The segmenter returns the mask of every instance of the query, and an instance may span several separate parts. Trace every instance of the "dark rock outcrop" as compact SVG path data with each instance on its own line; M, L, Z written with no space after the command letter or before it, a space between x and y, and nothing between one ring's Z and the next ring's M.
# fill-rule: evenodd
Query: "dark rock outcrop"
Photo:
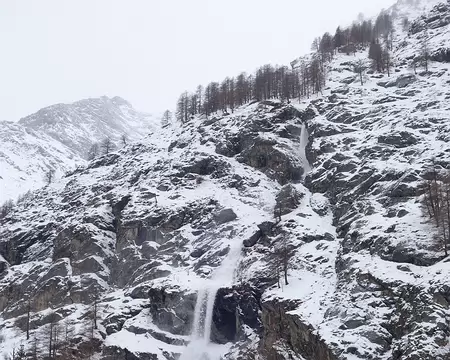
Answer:
M282 353L286 354L291 354L291 356L299 355L309 359L332 360L338 360L338 358L324 341L316 333L314 329L310 325L303 323L301 319L297 315L289 314L289 311L294 309L300 304L287 301L281 302L277 300L271 300L262 302L262 313L263 335L259 350L267 360L276 360L283 357Z
M245 286L237 286L230 289L223 288L218 291L214 307L212 332L211 337L212 341L219 343L233 342L244 336L244 331L242 327L244 324L252 329L259 334L261 330L260 315L260 307L259 303L261 294L256 290L244 285Z
M384 144L391 145L397 148L402 148L410 146L416 144L418 141L416 137L412 134L408 132L404 131L400 131L402 132L395 133L388 135L383 135L378 137L378 142Z

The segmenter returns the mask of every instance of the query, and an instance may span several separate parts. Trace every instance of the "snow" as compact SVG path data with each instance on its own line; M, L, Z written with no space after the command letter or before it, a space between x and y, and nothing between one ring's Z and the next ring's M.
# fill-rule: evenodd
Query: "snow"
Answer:
M136 112L129 103L123 104L124 100L117 98L110 99L106 97L96 99L86 99L73 104L58 104L43 109L15 123L4 121L0 122L0 204L9 199L16 200L18 196L30 190L34 190L44 185L44 173L50 169L56 170L55 178L62 178L66 172L87 164L86 158L89 147L94 143L99 143L109 136L114 142L119 143L121 136L125 134L130 142L141 138L157 126L158 118L152 115Z
M102 317L122 316L126 319L120 331L106 336L105 344L138 353L154 353L160 359L179 354L183 360L197 359L208 353L211 360L233 350L231 344L220 346L209 343L213 304L217 289L267 277L271 270L271 256L282 236L295 250L288 272L289 284L274 285L264 292L262 300L297 301L299 305L288 313L314 329L314 333L327 345L345 351L351 343L362 356L345 353L347 359L356 360L379 353L381 345L369 341L367 334L373 333L390 339L385 320L398 316L381 291L364 279L373 278L389 287L402 308L400 293L410 288L419 289L425 298L431 298L449 279L450 262L443 260L427 267L390 261L391 249L404 246L427 258L437 258L432 226L424 221L417 197L407 196L386 205L386 200L408 176L421 174L433 156L448 155L449 64L430 63L430 74L418 74L415 82L404 89L379 85L413 73L407 62L417 51L420 34L409 36L398 30L393 58L396 64L391 77L366 74L362 86L348 64L367 57L366 51L349 56L339 53L330 65L329 80L324 93L293 104L300 112L310 107L318 116L304 125L298 118L292 125L302 126L299 139L282 138L273 133L261 132L258 136L276 141L277 149L288 154L305 168L304 183L292 184L303 196L298 207L275 225L284 232L267 243L243 249L242 243L256 233L259 223L274 221L275 198L281 188L280 184L235 158L217 155L214 142L201 136L200 128L213 139L239 134L251 117L270 117L271 107L253 104L239 108L231 115L218 116L214 124L206 125L203 118L194 118L188 124L148 128L142 124L149 119L118 100L121 113L115 120L146 137L84 167L73 176L61 177L20 206L20 211L0 234L9 239L26 237L30 232L37 236L47 227L54 229L25 250L21 264L10 264L0 280L0 290L11 284L25 286L33 273L35 283L41 285L52 269L53 241L66 228L89 235L96 252L77 261L63 259L67 274L56 279L63 284L75 284L80 290L83 283L93 281L105 292L100 301ZM50 117L41 113L19 124L1 123L16 141L0 144L1 200L41 184L41 172L48 167L66 166L72 168L79 163L85 164L81 155L58 139L60 127L47 121ZM176 215L192 207L196 212L211 203L213 211L230 208L238 215L232 222L212 228L191 222L178 228L169 241L162 232L145 243L151 254L144 254L144 245L132 243L120 244L111 225L116 220L111 206L126 196L132 198L122 212L120 222L145 221L161 214ZM132 291L145 286L173 293L198 294L191 336L173 334L161 329L154 323L148 310L148 299L131 298ZM362 192L362 185L336 192L333 203L322 193L314 193L305 186L311 178L318 182L331 177L334 185L352 183L355 177L366 173L380 174L379 181ZM200 158L213 158L226 164L226 176L192 174L175 182L180 169ZM110 263L117 261L117 247L126 248L128 257L120 260L125 264L140 261L121 289L111 279ZM13 320L0 317L0 334L8 340L0 345L0 352L9 352L25 340ZM449 317L448 310L433 303L429 308L436 320L418 322L416 330L391 343L414 341L415 331L431 329ZM380 137L407 130L419 141L402 149L381 142ZM347 198L349 210L358 210L353 218L344 213L339 221L349 227L346 238L341 238L332 210L336 203ZM91 128L83 121L81 128L66 136L68 141L97 141L102 138L86 136ZM448 45L448 27L430 32L430 47ZM75 276L74 268L86 259L94 259L102 269L95 273L83 272ZM78 325L88 310L86 305L75 304L64 308ZM400 2L397 11L404 16L413 19L422 14L422 8L412 9ZM449 345L438 347L421 341L422 349L440 355L449 349ZM101 118L102 127L119 136L123 130ZM71 130L81 116L71 112L66 124ZM252 185L229 187L233 175ZM319 155L311 165L306 156L307 145ZM364 319L364 324L354 329L344 325L349 320ZM386 254L377 253L375 241L385 240ZM340 90L332 107L324 112L334 91ZM158 339L156 335L165 336L183 345L174 345ZM316 137L317 128L331 130L329 135ZM259 336L247 329L249 338L257 345ZM197 259L190 255L197 249L205 250ZM144 329L142 334L132 333L132 325ZM381 360L390 358L390 349L379 356ZM280 353L288 353L281 342L277 347ZM348 169L339 171L332 166L349 165ZM341 81L350 77L356 77L349 85ZM184 145L167 149L175 141ZM161 190L161 182L168 185L169 191ZM357 235L357 241L347 238L353 233ZM325 144L334 151L322 151ZM426 2L428 9L437 2ZM379 103L388 96L391 102Z

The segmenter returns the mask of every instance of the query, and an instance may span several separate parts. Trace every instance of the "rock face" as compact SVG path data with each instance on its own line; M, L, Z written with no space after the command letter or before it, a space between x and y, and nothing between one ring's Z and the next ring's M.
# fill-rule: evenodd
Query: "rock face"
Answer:
M212 340L217 343L221 343L234 342L245 337L245 327L251 328L257 333L261 333L262 326L260 318L260 295L257 290L246 286L242 286L229 289L223 288L218 291L215 303L213 317Z
M395 147L400 148L408 147L417 143L417 139L411 133L404 131L400 131L402 132L387 135L383 135L378 138L378 142L384 144L391 145Z
M430 13L423 15L411 23L409 32L414 35L423 31L426 29L436 29L440 28L445 27L450 24L450 5L447 1L443 1L432 8Z
M285 215L291 212L296 209L299 205L301 200L304 195L299 192L293 185L285 185L281 190L276 197L275 216L281 215Z
M50 324L73 325L73 339L64 344L64 358L176 360L184 352L193 330L200 332L211 318L211 339L223 359L400 360L449 360L450 263L439 241L435 240L436 229L423 217L421 182L433 175L429 168L432 160L442 174L449 169L448 77L442 64L431 63L429 73L412 76L408 69L399 64L394 81L384 74L368 74L362 87L349 66L355 58L340 52L331 63L327 90L311 99L288 104L277 100L251 103L238 108L234 112L194 118L180 127L155 128L146 138L93 161L24 198L11 213L0 219L0 340L0 353L10 353L17 343L31 349L33 342L26 339L27 326L45 340ZM395 59L407 65L422 33L416 32L395 45ZM197 302L199 295L217 291L213 303ZM300 149L301 130L307 123L309 143ZM312 170L305 173L300 155L305 151ZM437 28L430 47L439 36Z
M299 316L288 314L288 312L297 308L299 304L285 302L281 303L276 301L264 301L262 308L262 319L264 332L260 346L260 351L267 360L273 360L277 359L281 356L285 358L286 355L295 357L298 353L307 358L325 360L337 360L338 358L323 341L320 337L314 334L314 330L307 324L303 323Z

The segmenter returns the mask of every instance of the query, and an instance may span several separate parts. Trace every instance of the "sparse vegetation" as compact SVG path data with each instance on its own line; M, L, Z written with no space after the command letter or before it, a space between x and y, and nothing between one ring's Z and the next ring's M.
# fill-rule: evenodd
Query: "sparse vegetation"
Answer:
M212 82L204 88L199 84L195 93L183 92L177 103L176 119L182 122L186 122L194 115L203 115L207 116L220 111L224 114L231 112L238 106L254 101L262 101L270 99L278 99L289 103L294 98L309 98L311 94L320 94L325 86L327 63L331 61L336 52L355 54L359 50L363 50L369 47L369 57L372 61L374 70L381 72L387 71L389 76L392 65L391 52L393 48L394 29L393 22L393 16L383 10L374 22L367 20L362 16L351 27L343 29L338 27L334 35L327 33L314 39L311 48L313 52L311 56L296 60L291 63L291 67L266 65L262 66L253 74L242 73L235 77L227 77L221 82ZM357 72L362 83L362 67Z
M434 162L428 174L428 178L422 184L423 196L422 201L424 216L429 219L436 229L438 241L438 245L443 249L445 256L448 256L448 249L450 234L450 173L447 171L443 172L439 170Z
M55 174L55 170L53 169L49 169L45 172L44 176L45 182L48 186L49 185L54 181Z
M0 219L6 217L14 208L14 204L13 200L10 199L6 201L0 206Z
M109 136L102 141L101 146L104 155L105 155L109 154L113 149L114 148L114 144Z
M88 152L87 158L89 159L87 160L92 160L99 156L99 144L97 143L93 143L95 144L92 144Z

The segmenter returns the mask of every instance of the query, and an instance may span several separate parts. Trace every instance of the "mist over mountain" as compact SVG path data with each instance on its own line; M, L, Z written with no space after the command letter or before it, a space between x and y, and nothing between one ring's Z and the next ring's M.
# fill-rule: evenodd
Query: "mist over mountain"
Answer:
M142 138L155 126L159 126L157 117L134 110L131 104L119 97L110 98L106 97L86 99L72 104L59 104L50 106L20 120L16 123L4 121L0 123L0 202L16 198L27 191L45 185L45 173L49 171L55 171L57 177L62 177L66 171L73 170L76 166L86 165L90 147L95 143L99 144L107 138L112 139L120 148L122 135L130 141Z

